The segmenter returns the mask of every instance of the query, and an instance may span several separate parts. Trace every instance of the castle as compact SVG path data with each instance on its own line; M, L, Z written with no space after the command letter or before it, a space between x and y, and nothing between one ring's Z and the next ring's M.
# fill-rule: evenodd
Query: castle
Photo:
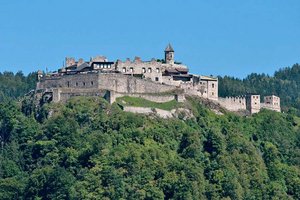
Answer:
M126 96L131 96L140 97L157 102L166 102L174 99L180 102L185 101L185 95L195 95L218 103L222 106L231 111L248 110L251 114L258 112L263 108L274 110L280 112L280 98L273 95L265 97L263 103L260 102L260 95L248 95L244 97L232 97L222 98L218 96L218 79L215 77L190 74L188 67L180 63L175 62L174 57L174 50L169 43L164 52L165 56L164 60L159 60L153 59L149 61L143 61L138 56L132 61L128 59L124 61L118 60L114 62L109 61L105 56L98 56L91 58L88 62L81 59L77 61L73 58L66 58L64 66L56 72L45 74L38 70L38 81L36 89L37 96L46 102L52 101L56 102L65 101L73 96L101 96L106 98L111 104L115 101L117 97Z

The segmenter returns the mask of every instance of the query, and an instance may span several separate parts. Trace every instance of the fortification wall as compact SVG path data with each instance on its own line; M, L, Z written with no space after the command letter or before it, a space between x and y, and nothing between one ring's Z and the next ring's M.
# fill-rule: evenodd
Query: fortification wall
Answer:
M275 111L277 112L281 112L281 110L280 106L273 105L271 104L261 103L260 106L261 104L261 108L262 108Z
M65 76L48 78L43 80L37 85L37 89L41 89L64 88L89 89L101 89L110 90L122 93L155 93L168 92L177 88L175 86L165 85L141 79L126 75L118 74L102 73L104 74L98 73L92 74L85 74L67 75Z
M77 89L71 88L57 88L52 90L53 94L53 101L56 102L66 102L69 98L77 96L98 96L106 98L109 102L110 100L110 96L106 96L108 91L104 90L94 89L85 89L75 88Z
M94 88L94 89L98 88L98 74L96 73L93 73L89 74L83 74L67 75L55 77L45 77L47 78L41 80L37 85L37 89L43 89L62 88L80 88L89 89Z
M119 74L99 74L99 83L98 88L101 89L105 89L110 90L121 93L156 93L169 92L176 89L176 87L175 86L165 85L142 79L137 78L130 76Z
M230 111L233 111L246 110L246 98L244 97L229 97L223 98L219 97L218 99L218 103L223 107Z

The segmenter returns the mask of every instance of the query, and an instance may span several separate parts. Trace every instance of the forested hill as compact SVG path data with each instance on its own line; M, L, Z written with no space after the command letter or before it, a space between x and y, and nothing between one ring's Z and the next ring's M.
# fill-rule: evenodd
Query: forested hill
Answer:
M241 80L233 77L227 76L223 77L219 77L219 95L223 97L228 96L235 96L244 95L248 93L255 93L260 94L263 96L267 95L274 94L280 97L281 99L282 106L286 109L290 107L294 107L300 109L300 64L295 64L291 67L287 67L275 72L274 76L270 76L263 74L258 74L254 73Z
M264 199L300 199L300 119L292 114L285 114L265 110L250 117L241 117L234 114L217 115L206 108L196 99L190 98L186 102L196 117L188 120L176 119L164 119L123 112L116 104L110 105L102 98L75 97L65 104L46 104L38 111L22 113L21 105L14 101L0 103L0 138L1 142L0 161L0 199L163 199L244 199L251 200Z

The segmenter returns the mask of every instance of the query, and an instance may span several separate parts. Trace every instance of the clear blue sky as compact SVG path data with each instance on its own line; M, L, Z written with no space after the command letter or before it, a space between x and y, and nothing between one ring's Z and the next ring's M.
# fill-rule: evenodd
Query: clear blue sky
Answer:
M132 58L139 55L144 61L153 58L163 58L163 50L169 41L175 49L175 59L189 66L191 72L208 75L227 75L243 77L252 72L273 74L275 70L300 62L300 0L159 0L113 0L107 1L89 0L0 0L0 71L16 71L21 70L25 73L42 69L56 70L63 62L65 56L88 59L92 56L99 55L105 55L111 60Z

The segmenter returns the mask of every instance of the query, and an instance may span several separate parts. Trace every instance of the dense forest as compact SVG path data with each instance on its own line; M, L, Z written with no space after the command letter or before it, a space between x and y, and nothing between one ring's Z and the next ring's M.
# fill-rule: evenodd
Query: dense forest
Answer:
M31 73L26 76L20 71L16 73L15 74L11 72L6 72L0 73L0 102L6 100L15 99L29 92L30 90L35 89L37 78L37 76L35 72Z
M0 199L173 199L249 199L300 199L300 119L296 112L298 107L300 74L299 65L280 70L272 76L253 74L242 80L229 77L220 77L220 94L224 96L245 94L245 92L272 93L279 95L287 108L293 105L294 109L286 109L285 114L266 110L254 115L246 117L228 112L218 115L208 109L196 98L188 98L185 106L192 110L194 117L189 119L176 118L166 119L123 112L117 104L110 105L103 98L81 97L72 98L65 104L54 103L46 104L39 108L26 101L21 101L17 99L35 87L35 73L25 76L20 72L16 74L4 72L0 76Z
M240 117L234 114L217 115L207 109L195 99L188 100L196 118L187 120L175 119L162 119L123 112L116 104L110 105L101 98L76 97L65 104L47 104L39 112L45 114L37 120L33 113L26 116L21 111L21 106L15 102L1 103L0 108L1 159L0 170L0 199L300 199L300 119L291 114L283 114L270 111L264 111L251 117ZM47 113L51 113L51 117L47 117Z

